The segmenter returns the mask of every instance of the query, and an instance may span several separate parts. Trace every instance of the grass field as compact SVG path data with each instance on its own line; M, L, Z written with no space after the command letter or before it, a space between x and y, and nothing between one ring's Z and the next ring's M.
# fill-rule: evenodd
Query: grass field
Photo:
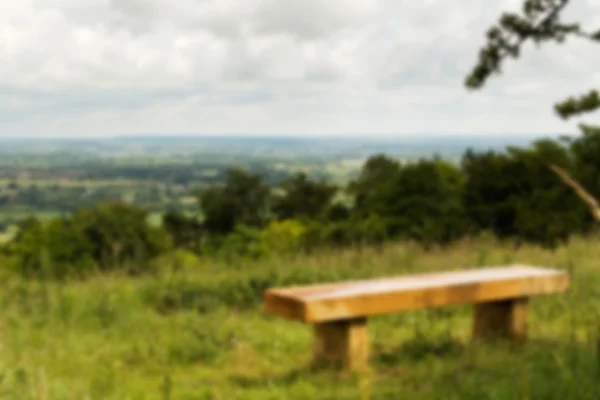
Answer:
M105 276L81 282L51 283L25 282L7 273L0 281L0 399L184 399L478 399L600 399L600 362L597 331L600 308L600 276L596 260L600 257L600 242L578 239L554 252L526 246L518 250L487 241L465 242L445 250L425 252L408 244L391 245L381 250L329 252L313 256L230 265L189 257L166 258L160 261L161 273L141 278ZM261 308L262 291L269 286L404 274L420 271L448 270L520 262L565 269L572 273L572 286L568 293L533 299L531 306L529 341L523 345L470 342L471 307L466 305L370 318L371 370L359 375L310 368L311 327L262 314Z

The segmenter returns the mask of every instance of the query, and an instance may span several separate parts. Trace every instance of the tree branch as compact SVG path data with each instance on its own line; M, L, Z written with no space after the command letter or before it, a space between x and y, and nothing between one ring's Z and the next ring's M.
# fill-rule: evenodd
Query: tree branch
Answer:
M595 220L600 223L600 206L597 200L588 192L574 179L569 175L566 171L554 164L549 164L548 167L565 183L574 190L578 197L586 203Z
M503 45L503 49L497 49L498 44L488 44L487 48L483 49L479 56L479 61L465 81L465 85L471 89L477 89L483 86L490 74L498 70L501 63L506 56L511 55L515 57L519 54L520 46L528 39L535 36L534 32L543 33L552 33L541 30L552 21L557 18L558 14L566 7L570 0L561 0L550 11L550 12L533 26L523 30L514 44L508 46L507 42L512 40L515 35L515 31L506 38L501 38L501 33L499 28L493 28L488 34L488 38L492 40L499 40ZM491 63L491 66L485 65ZM579 32L578 28L575 32Z
M579 97L580 98L571 97L560 103L556 104L554 108L556 113L563 119L567 119L573 116L580 114L592 112L599 108L600 108L600 96L597 90L591 90L586 94Z

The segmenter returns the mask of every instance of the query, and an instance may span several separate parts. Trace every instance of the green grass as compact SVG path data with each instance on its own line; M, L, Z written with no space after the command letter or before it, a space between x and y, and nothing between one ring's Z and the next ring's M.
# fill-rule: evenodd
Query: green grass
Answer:
M600 257L600 245L591 240L578 239L554 252L526 246L518 250L489 242L464 242L449 249L426 252L407 244L391 245L382 250L329 252L309 257L269 260L256 263L242 262L231 265L190 257L167 257L159 261L163 272L138 279L112 275L71 283L28 283L7 274L0 279L0 399L389 399L600 399L600 359L598 355L597 323L600 310L600 277L596 260ZM471 310L469 305L380 316L369 319L371 350L370 371L357 375L331 370L310 370L311 328L306 325L262 314L261 305L262 291L271 286L404 274L425 271L458 269L515 262L555 267L572 271L572 288L565 294L536 298L531 303L530 340L525 344L470 342Z

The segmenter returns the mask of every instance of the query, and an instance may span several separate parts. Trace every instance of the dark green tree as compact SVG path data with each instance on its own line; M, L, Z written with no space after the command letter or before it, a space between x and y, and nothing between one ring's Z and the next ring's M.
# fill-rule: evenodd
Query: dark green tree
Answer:
M77 210L73 216L54 219L46 223L41 223L33 219L22 225L18 234L8 245L8 252L16 257L25 275L40 275L48 277L63 277L69 274L84 274L92 269L109 270L121 267L127 262L128 272L141 272L147 261L165 251L169 246L166 234L162 229L153 227L148 223L146 210L118 203L104 203L94 208Z
M260 175L247 172L238 168L232 168L227 171L227 179L224 185L211 187L202 191L199 196L200 207L204 215L204 227L209 234L218 235L225 235L234 231L237 224L253 227L263 227L270 217L270 206L271 194L270 189L264 182Z
M92 248L91 252L93 259L97 261L100 267L106 269L116 267L125 262L130 261L143 263L159 254L169 247L163 229L152 227L148 222L148 213L145 209L118 202L105 202L93 208L76 210L72 218L72 223L75 229L80 232L88 239Z
M322 180L312 180L304 173L299 173L281 182L279 186L283 193L273 199L273 213L280 219L289 219L293 218L304 219L316 219L322 216L322 215L330 204L337 190L335 186Z
M464 202L467 215L476 231L489 230L501 238L515 237L521 240L539 243L551 247L568 238L571 233L586 231L591 225L591 219L581 203L569 188L561 183L547 166L548 162L566 169L571 168L572 161L567 148L554 141L545 139L537 141L529 148L509 147L507 153L484 152L479 154L469 150L464 154L462 166L466 181Z
M41 223L38 218L32 215L29 216L22 220L17 224L18 228L17 232L14 238L13 237L13 241L18 241L24 232L30 229L37 227L41 225Z
M351 182L348 186L348 192L353 196L354 202L354 214L362 218L374 213L380 213L385 206L386 200L381 197L388 186L393 184L400 174L400 163L382 154L378 154L371 157L365 162L357 179Z
M467 228L463 204L464 178L459 169L453 165L441 160L422 160L417 162L408 164L402 167L399 174L386 188L382 194L382 204L385 204L385 210L382 215L389 221L390 234L394 236L398 235L418 240L425 244L442 243L447 243L463 235Z
M162 223L164 228L170 235L172 239L174 248L183 248L195 251L199 250L202 237L203 229L202 225L196 218L187 216L181 212L173 211L169 211L163 215Z
M524 195L528 189L527 183L523 178L523 169L506 154L490 151L482 153L476 153L471 150L466 150L462 160L462 169L466 180L465 185L464 197L465 211L468 218L472 223L476 231L490 230L499 237L509 237L516 234L516 208L513 198Z
M427 244L446 243L463 235L467 227L463 206L464 180L460 170L454 166L440 159L424 160L403 165L383 155L376 155L367 160L357 179L350 184L349 192L354 195L355 204L350 220L345 224L352 232L349 237L362 242L378 243L385 239L396 237L412 238Z

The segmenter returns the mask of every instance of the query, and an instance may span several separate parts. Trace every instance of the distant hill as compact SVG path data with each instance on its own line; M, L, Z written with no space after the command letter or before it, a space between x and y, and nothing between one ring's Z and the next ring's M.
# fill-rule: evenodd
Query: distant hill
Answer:
M220 154L224 156L240 155L259 157L271 156L290 157L361 157L381 152L394 156L409 157L418 157L429 156L437 153L441 156L455 157L467 148L502 150L508 145L526 146L536 138L530 135L497 135L474 136L462 135L433 135L429 136L417 135L410 137L376 137L362 138L350 136L346 137L258 136L148 136L122 136L110 138L50 139L37 138L33 139L1 139L0 153L74 153L80 156L110 157L131 156L173 156L209 154L213 156Z

